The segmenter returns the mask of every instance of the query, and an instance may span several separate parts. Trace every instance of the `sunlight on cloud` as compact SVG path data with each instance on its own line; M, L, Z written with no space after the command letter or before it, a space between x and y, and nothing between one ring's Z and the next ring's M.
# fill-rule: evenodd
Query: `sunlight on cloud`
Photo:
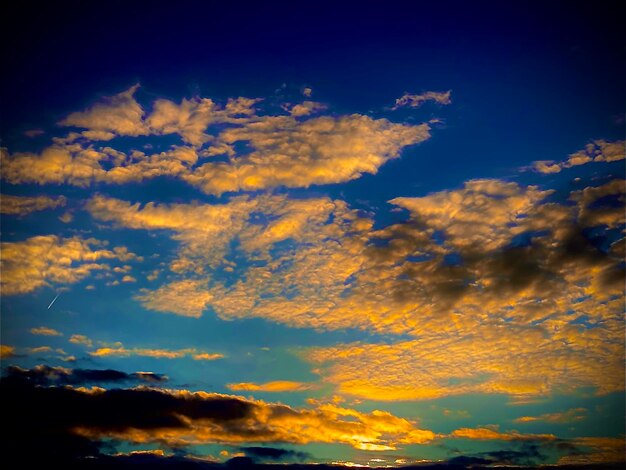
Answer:
M191 392L184 390L158 390L142 387L124 391L130 400L135 395L170 402L168 409L154 409L153 414L164 424L160 426L146 426L142 424L141 411L131 413L125 422L112 427L86 418L84 425L75 427L72 432L92 439L111 438L137 443L162 442L175 446L195 444L217 443L236 444L244 442L282 442L296 444L305 444L315 442L347 444L357 449L379 451L395 449L398 444L421 444L433 441L437 437L432 431L416 428L414 422L377 410L367 413L331 405L320 405L315 409L293 408L285 405L241 398L236 396L202 392ZM92 396L94 401L106 400L110 392L102 389ZM177 419L163 419L173 412ZM75 389L65 393L78 394L84 393ZM135 416L140 419L133 422Z
M625 152L625 141L620 141L608 142L604 140L595 140L587 145L581 150L570 155L568 160L560 162L550 161L537 161L533 162L533 169L540 173L558 173L564 169L582 165L592 162L612 162L626 159Z
M227 163L205 163L183 178L209 194L220 194L242 190L251 191L281 186L290 187L308 187L315 184L338 183L355 179L366 173L375 174L384 163L399 156L404 147L427 140L430 136L428 124L413 126L393 123L385 119L375 120L366 116L354 114L337 118L324 116L300 122L292 117L282 116L270 116L242 127L231 128L222 132L218 138L227 144L246 142L253 149L251 153L238 157Z
M67 201L67 200L63 195L56 198L44 196L29 197L27 196L18 196L3 194L0 197L0 213L4 214L24 216L33 212L65 206Z
M84 239L79 237L65 238L60 238L54 235L32 237L20 242L3 242L1 246L1 263L2 273L1 286L3 295L26 293L45 285L58 284L70 284L75 283L88 276L93 271L110 269L110 265L103 260L113 260L124 261L137 257L124 247L116 247L112 250L100 248L104 243L92 238Z
M261 384L249 383L250 382L227 384L227 386L230 390L237 391L248 391L271 392L289 392L310 390L316 388L315 384L282 380L280 381L274 381Z

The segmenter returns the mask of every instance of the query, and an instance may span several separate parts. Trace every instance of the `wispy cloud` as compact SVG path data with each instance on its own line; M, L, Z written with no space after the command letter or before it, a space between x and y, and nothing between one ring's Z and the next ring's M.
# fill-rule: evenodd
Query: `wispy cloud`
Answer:
M403 107L416 108L421 107L426 101L432 101L441 105L447 105L451 104L451 90L444 92L427 91L421 94L414 94L406 93L395 101L395 105L391 110L396 110Z
M178 359L186 357L190 357L196 360L214 360L223 358L224 354L214 353L209 353L192 348L188 348L176 350L153 348L126 348L119 343L111 347L102 347L90 352L90 355L96 357L124 357L135 356L148 357L162 359Z
M60 336L64 335L60 332L54 329L48 327L42 326L40 327L32 328L30 329L30 333L35 335L52 336Z
M33 212L65 206L67 200L63 195L56 198L45 196L37 196L33 197L25 196L18 196L3 194L0 197L0 213L4 214L24 216Z
M291 381L281 380L279 381L275 381L259 384L247 382L239 383L233 383L226 385L230 390L237 391L248 391L271 392L291 392L311 390L318 387L316 384Z
M514 422L519 423L540 422L557 423L561 424L574 422L583 420L586 418L587 410L586 408L573 408L563 412L547 413L536 416L523 416L514 420Z
M610 142L603 140L595 140L587 145L581 150L571 154L567 160L559 162L552 160L533 161L532 167L536 172L549 174L552 173L558 173L565 169L587 164L593 162L613 162L625 159L625 141L618 141Z

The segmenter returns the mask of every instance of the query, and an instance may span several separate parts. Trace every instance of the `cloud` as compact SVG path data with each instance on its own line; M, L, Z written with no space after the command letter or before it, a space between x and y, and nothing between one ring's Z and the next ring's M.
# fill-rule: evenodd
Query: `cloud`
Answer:
M35 335L54 336L60 336L64 335L60 332L54 329L43 326L39 327L30 329L30 333Z
M592 466L595 464L620 463L623 465L626 453L626 443L623 437L579 437L571 440L572 450L566 455L559 458L557 465L573 465Z
M541 421L543 422L564 424L584 420L586 417L587 409L583 408L573 408L563 412L547 413L537 416L523 416L514 420L517 423L524 423Z
M125 348L121 343L117 343L112 347L108 346L99 348L89 353L93 357L109 357L113 356L122 357L137 356L170 359L177 359L185 357L191 357L195 360L216 360L224 357L224 355L216 353L208 353L191 348L177 350L142 348Z
M282 116L269 116L257 122L251 122L245 126L226 129L219 136L219 140L229 145L244 141L252 148L252 152L235 158L230 162L208 162L183 177L184 180L210 194L220 195L226 192L253 191L281 186L290 187L307 187L314 185L337 183L353 180L365 173L375 174L382 165L391 159L398 158L404 147L427 140L430 136L428 124L413 126L393 123L385 119L375 120L366 116L356 114L336 118L324 116L300 122L292 117Z
M17 196L2 194L4 195L0 195L0 213L4 214L24 216L33 212L65 206L66 202L66 198L62 196L55 198L44 196L29 197L27 196Z
M135 297L137 300L141 301L144 307L150 310L162 312L174 313L183 316L199 318L213 297L203 286L206 284L199 280L182 280L167 284L154 291L144 290L144 293Z
M451 104L451 91L443 92L438 92L428 91L421 94L412 94L406 93L395 101L395 105L391 110L396 110L403 107L417 108L422 106L427 101L433 101L441 105L446 105Z
M136 382L159 383L165 382L168 380L166 376L149 372L139 372L130 374L120 371L109 369L105 370L83 369L71 369L60 367L52 367L44 365L39 365L31 369L25 369L15 366L9 366L6 371L5 380L25 382L34 385L42 386L55 385L82 385L94 383Z
M316 112L324 110L328 108L324 104L317 102L306 100L301 103L290 105L285 106L284 109L289 112L292 116L297 117L307 116Z
M337 387L337 392L364 398L397 400L428 399L464 393L506 393L515 401L584 386L594 386L600 394L623 390L621 324L623 273L618 256L599 248L597 240L622 236L613 231L624 217L616 212L609 225L601 201L619 194L619 183L610 183L575 193L567 204L546 202L552 191L496 180L473 180L458 189L415 198L396 198L391 203L409 210L409 220L374 230L371 220L350 209L345 202L326 198L292 199L281 196L238 197L219 205L135 205L114 199L96 198L88 205L94 217L132 228L174 230L173 238L182 242L171 268L183 277L137 296L146 308L198 317L209 307L222 319L259 317L293 326L329 330L354 327L376 332L409 335L415 339L388 344L346 344L302 353L317 366L323 380ZM226 283L212 271L237 272L234 282ZM593 241L586 232L586 226L596 227Z
M250 457L257 461L303 461L311 457L311 455L305 452L291 450L271 447L249 446L251 447L241 447L240 450Z
M261 384L250 383L246 382L242 383L236 383L228 384L227 386L230 390L237 391L249 391L272 392L289 392L310 390L316 386L313 384L300 382L280 380L282 381L274 381Z
M448 437L476 440L489 440L512 441L526 441L530 440L535 441L553 441L558 438L552 434L526 434L515 432L516 431L502 433L489 428L460 428L450 433Z
M93 346L93 342L91 339L84 335L76 334L74 334L70 336L69 342L73 344L77 344L85 346L89 348Z
M32 237L20 242L2 242L1 249L1 262L2 272L1 287L3 295L21 294L32 291L42 286L54 284L70 284L75 283L88 276L93 270L106 270L110 268L109 264L103 261L116 259L122 261L136 257L124 247L117 247L112 250L96 248L102 246L102 242L92 238L84 239L76 236L71 238L63 238L53 235Z
M74 112L58 123L63 126L70 126L86 129L81 135L86 138L93 140L109 140L116 136L135 136L146 135L148 132L142 120L144 113L142 108L133 96L140 85L135 85L127 90L111 97L105 97L102 101L81 112Z
M6 359L14 356L15 354L15 347L9 345L1 344L0 347L0 359Z
M197 162L198 156L194 148L173 146L170 150L149 155L141 151L133 150L128 155L110 147L96 148L92 145L58 142L46 148L39 154L28 152L20 152L10 155L6 149L0 149L0 157L3 168L2 178L13 184L33 183L41 185L48 184L68 184L81 187L87 187L97 182L113 184L123 184L131 182L138 182L164 175L175 177L190 171L190 167Z
M26 131L23 133L26 137L33 138L40 136L45 134L45 131L42 129L35 128L37 129L30 129Z
M332 405L323 405L312 409L298 408L228 395L180 390L166 390L143 387L107 390L100 388L40 387L20 378L15 380L3 380L0 385L7 403L28 402L30 407L7 410L4 423L12 432L7 439L19 449L26 443L48 453L50 459L62 453L73 452L77 455L98 455L99 440L112 439L139 444L152 442L177 447L195 444L220 443L234 445L249 443L280 443L303 444L314 442L345 444L358 449L371 450L393 449L399 443L424 443L436 438L433 432L416 428L414 423L381 411L365 413ZM26 441L22 440L26 435L31 437Z
M357 114L335 117L323 116L301 120L305 116L325 109L324 105L308 100L287 108L291 115L257 115L254 105L262 100L239 97L221 105L208 98L183 99L179 104L163 99L156 100L151 113L144 120L144 111L133 96L138 87L135 86L84 111L71 114L59 124L87 129L80 133L71 131L66 138L53 138L54 143L37 154L29 152L10 153L4 147L0 153L4 180L12 183L65 184L86 187L98 182L121 184L162 176L178 178L201 189L208 194L267 189L281 186L296 187L337 183L353 180L366 173L373 174L390 159L398 158L405 147L422 142L430 137L428 124L414 125L401 124ZM172 146L169 150L149 155L135 148L125 153L113 148L95 145L95 141L110 140L117 136L163 135L177 133L190 146ZM199 158L208 158L223 155L228 160L211 161L198 165Z
M243 229L246 220L257 204L245 197L234 198L227 204L164 204L158 205L151 203L142 206L117 199L103 197L96 195L88 202L86 207L93 217L103 221L112 222L119 226L136 229L151 230L170 230L175 232L174 239L180 241L183 246L178 258L170 269L179 272L196 270L202 272L205 268L221 264L227 247L235 235ZM199 293L200 282L186 280L160 292L159 297L163 303L178 291ZM207 302L198 301L195 294L189 304L178 309L189 316L199 316L203 305ZM207 240L211 241L212 250L206 250Z
M568 160L560 162L549 160L532 162L533 168L536 172L547 174L554 173L558 173L564 169L582 165L593 162L613 162L625 159L625 141L616 141L610 142L603 140L595 140L584 147L585 148L570 155Z
M220 106L211 99L205 98L183 99L179 106L170 100L160 99L154 102L152 114L147 118L146 123L153 133L166 134L176 133L180 135L184 141L195 146L199 146L211 140L211 136L205 133L206 129L210 125L229 123L230 124L245 123L255 114L254 105L261 100L240 97L235 99L230 99L224 107Z

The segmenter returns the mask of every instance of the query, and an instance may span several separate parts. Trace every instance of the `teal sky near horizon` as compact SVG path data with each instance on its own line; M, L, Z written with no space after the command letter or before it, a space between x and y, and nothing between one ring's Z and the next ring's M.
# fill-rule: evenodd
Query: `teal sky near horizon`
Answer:
M122 401L110 412L120 421L103 423L95 415L54 430L94 444L102 455L147 451L219 462L244 455L259 463L332 463L369 466L399 466L432 462L491 465L525 465L620 462L624 457L624 38L613 7L556 5L444 2L440 5L392 3L380 9L326 4L292 7L186 2L110 8L65 1L65 7L14 11L3 58L13 73L2 79L1 158L1 330L3 383L18 380L38 389L45 409L50 389L60 388L95 403L115 394L157 394L153 412L164 421L145 423Z

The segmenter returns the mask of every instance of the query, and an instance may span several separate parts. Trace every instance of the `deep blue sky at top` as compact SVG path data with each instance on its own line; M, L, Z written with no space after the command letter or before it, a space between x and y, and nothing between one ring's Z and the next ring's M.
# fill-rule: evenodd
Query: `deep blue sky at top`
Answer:
M139 81L145 93L176 99L196 95L221 98L232 96L268 96L283 83L293 87L312 86L317 100L329 103L335 113L381 111L405 91L416 93L426 90L453 90L454 112L421 110L415 120L444 116L446 128L422 146L419 159L411 158L411 172L391 161L376 178L382 200L397 196L397 187L410 188L418 178L432 190L459 185L470 177L508 177L514 168L539 159L561 159L594 138L616 139L623 135L624 71L624 36L620 16L610 2L436 2L371 2L180 2L52 2L46 5L24 4L14 8L3 7L1 112L0 137L10 151L24 150L21 134L25 129L50 125L71 111L85 108L97 95L111 95ZM362 181L372 195L368 175ZM379 178L395 180L392 188ZM355 198L365 196L355 187ZM405 119L400 111L392 118Z

